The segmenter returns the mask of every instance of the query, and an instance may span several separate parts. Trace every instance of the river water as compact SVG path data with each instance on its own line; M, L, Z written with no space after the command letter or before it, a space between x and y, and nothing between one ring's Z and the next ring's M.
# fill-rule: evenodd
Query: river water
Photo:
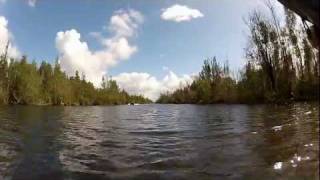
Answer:
M319 104L298 103L284 106L268 105L157 105L86 107L47 107L25 106L10 106L0 107L0 179L52 179L56 180L65 179L234 179L319 179Z

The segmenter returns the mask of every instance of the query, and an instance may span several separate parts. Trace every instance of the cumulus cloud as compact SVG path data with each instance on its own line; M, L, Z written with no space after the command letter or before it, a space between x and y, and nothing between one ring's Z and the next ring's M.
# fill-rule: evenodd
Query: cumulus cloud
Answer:
M172 92L177 89L185 86L188 84L192 83L193 79L190 75L186 75L178 76L173 72L172 71L168 71L168 73L163 79L159 80L155 77L147 73L140 73L136 72L128 73L122 73L112 78L118 83L119 87L123 89L129 93L131 95L142 95L154 101L159 97L160 93L171 92Z
M109 29L110 31L115 33L115 37L123 37L121 36L129 37L133 35L135 31L138 27L138 25L142 23L143 21L143 17L141 13L137 11L133 10L131 10L128 12L126 12L122 10L121 10L119 11L118 11L111 17L110 22Z
M0 53L1 55L5 53L8 42L10 42L8 48L8 55L9 57L18 58L20 55L20 53L18 49L13 43L13 36L11 32L9 31L8 27L8 23L7 19L3 16L0 16Z
M37 0L28 0L28 5L32 7L35 7Z
M101 78L107 73L107 69L117 64L120 60L124 60L130 58L139 49L135 46L130 44L129 41L136 33L137 28L143 21L143 17L140 12L133 10L126 11L120 10L122 11L116 11L110 19L110 22L107 29L114 34L113 36L108 38L103 37L100 32L90 33L97 38L103 47L101 50L95 51L90 50L86 42L81 41L81 35L77 30L73 29L63 32L58 32L56 38L56 47L59 53L59 59L62 69L69 75L74 75L77 70L82 74L86 75L87 80L91 81L96 86L100 86Z
M200 18L204 16L199 10L190 8L188 6L176 4L166 9L164 9L161 15L161 18L164 20L179 22L186 21L190 21L191 19Z
M126 11L121 10L114 13L110 20L106 29L113 34L112 36L107 38L100 32L93 32L89 34L97 39L101 44L103 48L101 50L95 51L90 50L87 43L81 40L81 35L78 31L74 29L58 32L56 38L56 44L59 54L59 59L62 69L69 75L74 75L76 70L86 75L87 80L91 81L96 87L100 86L102 76L106 75L108 69L116 65L120 61L130 58L139 48L129 42L137 33L137 30L140 24L143 23L143 16L137 11L132 10ZM192 82L192 76L186 75L178 76L166 67L165 70L167 74L164 78L159 80L155 77L147 73L136 72L128 73L122 73L112 78L117 81L120 88L125 90L132 95L142 95L151 99L155 100L159 97L160 93L171 92Z

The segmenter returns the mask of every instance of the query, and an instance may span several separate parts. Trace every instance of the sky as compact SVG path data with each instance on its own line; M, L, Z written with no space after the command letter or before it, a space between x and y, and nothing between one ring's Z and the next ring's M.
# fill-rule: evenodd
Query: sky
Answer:
M87 80L91 81L98 88L103 76L110 76L117 81L120 87L132 94L143 95L155 101L160 93L169 92L192 82L193 76L200 71L204 59L216 56L219 62L228 61L232 70L237 71L244 65L245 61L243 50L246 45L246 40L248 35L247 28L243 20L251 11L257 8L263 8L264 0L187 0L181 1L173 0L57 0L0 0L0 53L3 53L8 40L10 40L9 55L13 57L27 56L30 61L34 60L38 62L45 61L53 63L58 59L64 71L69 75L74 75L76 70L86 75Z

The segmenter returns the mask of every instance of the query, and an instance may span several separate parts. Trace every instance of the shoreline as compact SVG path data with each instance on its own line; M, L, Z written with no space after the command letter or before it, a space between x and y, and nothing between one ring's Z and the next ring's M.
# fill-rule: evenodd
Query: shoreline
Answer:
M267 102L255 103L202 103L204 104L200 103L139 103L139 105L201 105L199 106L204 105L288 105L298 103L318 103L319 105L319 100L308 100L304 101L300 100L301 101L294 101L278 103ZM95 105L62 105L44 104L0 104L0 107L9 106L27 106L50 107L87 107L102 106L100 107L109 106L121 106L125 105L132 106L136 106L138 105L119 104L115 104Z

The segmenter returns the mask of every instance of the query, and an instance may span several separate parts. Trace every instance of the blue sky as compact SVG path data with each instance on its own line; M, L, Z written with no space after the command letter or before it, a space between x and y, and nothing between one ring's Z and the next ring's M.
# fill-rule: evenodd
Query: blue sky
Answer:
M184 74L190 74L199 72L205 58L216 56L221 61L228 59L232 69L239 69L245 63L243 49L246 44L247 30L243 20L252 9L262 6L263 0L186 0L182 1L164 0L151 0L59 0L55 1L49 0L37 0L32 4L28 4L27 0L0 0L0 16L5 17L8 22L7 28L12 35L15 45L21 54L26 54L30 59L43 60L53 62L59 55L56 45L57 32L65 32L72 29L76 30L81 36L80 41L86 43L90 51L99 51L104 46L92 32L97 32L106 39L115 37L116 32L109 29L112 16L120 10L124 11L122 15L132 10L140 13L143 17L143 22L136 22L137 27L133 26L134 34L129 36L124 36L131 46L137 48L130 55L106 70L106 74L116 76L122 73L128 73L132 72L145 73L157 79L162 79L168 75L168 71L173 72L177 76ZM162 13L174 5L184 6L190 9L199 11L203 16L179 22L161 18Z

